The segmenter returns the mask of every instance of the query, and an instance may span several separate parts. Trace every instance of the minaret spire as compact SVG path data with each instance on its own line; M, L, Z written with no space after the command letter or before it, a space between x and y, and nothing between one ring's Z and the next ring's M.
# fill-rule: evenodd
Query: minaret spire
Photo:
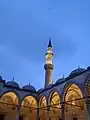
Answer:
M48 47L51 47L52 49L51 38L50 36L49 41Z
M47 85L52 84L52 75L53 67L52 60L53 54L52 49L51 38L50 36L47 50L47 53L45 54L46 60L46 64L44 65L45 71L45 87L47 87Z

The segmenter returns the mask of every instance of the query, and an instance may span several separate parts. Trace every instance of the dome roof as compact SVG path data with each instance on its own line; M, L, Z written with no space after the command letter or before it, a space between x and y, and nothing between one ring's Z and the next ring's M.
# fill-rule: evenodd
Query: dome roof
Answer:
M60 83L65 80L65 78L61 78L57 80L56 83Z
M33 86L29 84L30 85L26 85L21 88L24 90L28 90L29 91L36 92L36 90Z
M17 84L15 81L9 81L5 83L7 86L16 87L14 88L19 88L18 82Z
M77 75L85 71L86 69L83 68L79 68L74 70L69 74L70 75L68 76Z

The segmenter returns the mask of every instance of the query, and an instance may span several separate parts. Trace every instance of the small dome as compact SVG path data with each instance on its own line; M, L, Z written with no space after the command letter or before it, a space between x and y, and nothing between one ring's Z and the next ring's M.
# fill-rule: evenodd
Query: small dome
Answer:
M9 81L5 83L7 84L5 85L17 88L19 88L18 82L17 84L15 81Z
M36 89L31 85L26 85L21 88L24 90L28 90L29 91L36 92Z
M68 75L70 76L77 75L85 71L87 69L79 68L74 70Z
M56 83L62 83L60 82L65 81L65 78L61 78L57 80Z

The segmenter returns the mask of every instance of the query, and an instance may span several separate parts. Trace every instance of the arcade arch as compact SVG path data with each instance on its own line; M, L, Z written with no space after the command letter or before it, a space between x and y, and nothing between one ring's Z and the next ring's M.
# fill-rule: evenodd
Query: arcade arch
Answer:
M38 119L37 118L37 103L36 99L32 96L28 96L26 97L25 97L21 104L21 115L23 118L23 120L28 120L26 119L30 120L32 117L33 119L34 120Z
M87 113L85 101L84 101L82 93L80 89L77 85L73 84L70 84L72 85L68 85L70 86L66 88L64 95L65 95L64 98L64 106L65 116L65 120L70 120L68 119L74 120L72 119L79 120L87 120Z
M8 93L3 94L0 99L0 120L9 120L7 119L12 120L12 119L15 120L16 119L17 107L18 104L19 106L19 101L17 95L15 93L11 92L6 92Z
M61 110L60 99L59 95L57 91L53 91L50 95L49 100L50 101L48 101L50 106L49 113L50 120L58 120L62 118L61 115Z

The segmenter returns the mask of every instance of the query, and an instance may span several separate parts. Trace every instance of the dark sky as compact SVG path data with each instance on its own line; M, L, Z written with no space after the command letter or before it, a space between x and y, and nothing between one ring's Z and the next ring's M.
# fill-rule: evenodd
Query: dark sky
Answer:
M47 47L49 37L51 36L54 55L53 64L54 64L53 79L54 82L59 78L63 76L63 73L66 77L74 68L75 70L78 66L83 67L85 67L90 65L90 54L89 56L90 50L90 0L0 0L0 72L4 79L8 81L13 79L12 78L14 77L16 82L17 82L22 86L30 83L36 87L38 89L44 86L44 72L45 54Z

